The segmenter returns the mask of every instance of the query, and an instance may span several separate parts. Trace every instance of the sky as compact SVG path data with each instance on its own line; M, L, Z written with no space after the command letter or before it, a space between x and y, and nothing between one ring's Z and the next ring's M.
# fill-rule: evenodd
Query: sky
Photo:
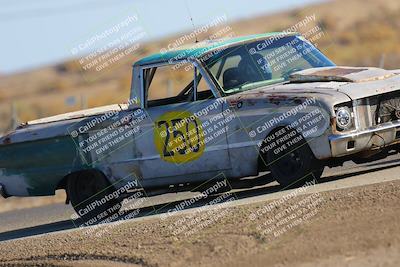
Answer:
M267 0L197 0L171 0L167 1L155 0L73 0L65 1L43 0L0 0L0 74L8 74L25 71L46 65L50 65L94 51L112 40L113 36L109 35L93 43L88 47L82 50L76 50L97 34L105 32L133 17L138 19L119 29L120 36L133 27L139 26L145 29L145 35L141 41L155 41L159 38L175 33L189 30L193 27L190 20L191 15L196 28L209 23L211 18L225 15L229 21L250 18L260 14L271 13L319 2L319 0L281 0L277 1Z

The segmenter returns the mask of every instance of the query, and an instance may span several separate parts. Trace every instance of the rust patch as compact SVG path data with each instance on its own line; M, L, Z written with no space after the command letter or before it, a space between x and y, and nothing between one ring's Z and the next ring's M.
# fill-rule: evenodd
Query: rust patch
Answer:
M22 129L27 127L28 126L28 122L24 122L22 123L19 125L18 125L16 129Z
M239 102L239 100L237 99L232 100L228 101L229 107L232 108L236 107L236 106Z
M368 70L369 69L360 69L342 68L332 68L334 69L323 70L312 73L311 75L320 76L325 76L323 77L330 76L343 76L348 75L353 73L357 73Z
M352 82L357 83L373 81L379 80L383 80L391 77L395 75L391 72L382 69L376 68L360 68L338 67L319 70L306 70L302 72L296 73L290 76L292 82L296 83L313 82L328 82L332 81L341 82Z
M287 101L289 99L288 96L284 95L271 95L267 96L268 101L273 104L278 105L283 101Z
M293 98L294 102L294 103L298 104L302 104L307 101L307 100L311 98L315 98L315 95L313 94L308 94L304 96L296 96Z
M242 96L234 96L236 97L232 97L232 98L227 100L228 104L230 108L234 108L237 107L238 103L241 102Z

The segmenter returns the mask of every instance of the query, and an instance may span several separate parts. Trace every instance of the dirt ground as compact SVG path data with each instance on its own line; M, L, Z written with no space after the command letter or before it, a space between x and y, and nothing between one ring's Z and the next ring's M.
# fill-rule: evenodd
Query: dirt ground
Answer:
M347 189L298 196L294 195L270 202L232 207L222 207L217 209L162 218L158 217L137 220L102 227L90 232L86 229L0 243L0 266L30 265L81 266L277 266L400 266L400 181L395 181Z

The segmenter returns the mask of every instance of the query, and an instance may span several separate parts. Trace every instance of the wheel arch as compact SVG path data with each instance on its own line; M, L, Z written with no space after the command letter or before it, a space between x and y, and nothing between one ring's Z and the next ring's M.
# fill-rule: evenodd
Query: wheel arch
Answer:
M67 190L67 186L68 182L69 179L77 177L79 174L86 173L97 173L104 176L108 180L109 180L107 176L100 170L96 168L90 168L88 169L83 169L72 172L64 176L57 185L56 190L62 189Z
M264 148L265 148L267 144L266 142L268 137L273 133L287 126L287 124L280 124L273 128L268 131L267 132L262 142L257 146L259 147L258 154L258 160L257 158L258 166L258 171L260 172L269 170L268 166L268 162L267 153L264 152Z
M267 153L263 152L264 149L267 145L267 138L274 133L284 128L289 126L289 124L280 124L268 131L265 135L265 137L262 142L259 146L258 157L257 162L258 160L258 171L265 171L269 170L268 167L268 162ZM302 136L306 142L314 156L315 157L316 156L313 150L310 146L307 140L302 134L298 132L298 134Z

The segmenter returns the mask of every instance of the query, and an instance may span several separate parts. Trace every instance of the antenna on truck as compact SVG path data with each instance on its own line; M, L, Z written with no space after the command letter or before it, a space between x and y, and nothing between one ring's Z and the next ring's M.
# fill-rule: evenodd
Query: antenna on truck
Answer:
M185 0L185 5L187 9L190 20L193 28L193 32L195 36L195 43L198 43L199 42L197 38L196 30L192 15L191 14L190 9L188 4L188 0Z

